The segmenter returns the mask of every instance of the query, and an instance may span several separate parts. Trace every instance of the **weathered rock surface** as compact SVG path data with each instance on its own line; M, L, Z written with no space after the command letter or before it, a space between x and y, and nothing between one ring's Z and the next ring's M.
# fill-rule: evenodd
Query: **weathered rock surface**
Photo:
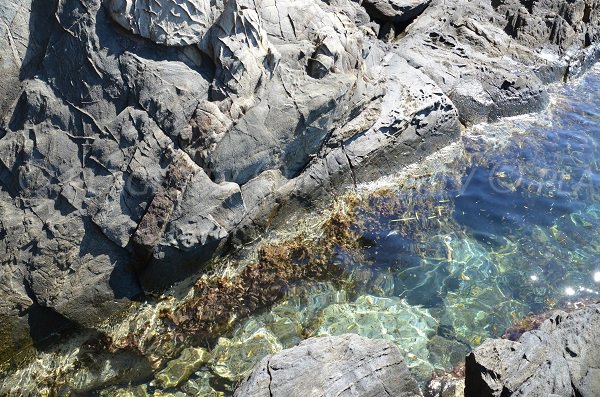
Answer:
M149 0L110 0L108 5L111 15L118 24L136 34L160 44L175 46L183 46L198 43L214 21L215 17L210 2L199 0L176 1L172 0L159 1Z
M226 243L246 238L280 213L346 185L368 180L413 162L456 139L463 125L541 109L548 100L544 84L580 74L599 57L599 2L589 0L563 2L502 0L446 1L369 0L361 4L348 0L257 1L157 0L0 0L0 233L0 293L0 356L5 357L33 340L36 344L59 329L76 324L87 327L123 308L144 291L160 289L199 270L201 263L222 250ZM42 319L52 326L35 329Z
M545 321L539 329L524 333L517 342L501 339L488 339L467 357L466 368L465 397L532 396L573 396L590 397L600 395L600 305L596 304L571 313L562 312Z
M411 376L397 347L390 342L347 334L342 336L332 337L312 338L303 342L298 346L264 358L257 366L253 372L236 390L235 396L253 397L338 396L396 396L401 397L422 396L417 383Z

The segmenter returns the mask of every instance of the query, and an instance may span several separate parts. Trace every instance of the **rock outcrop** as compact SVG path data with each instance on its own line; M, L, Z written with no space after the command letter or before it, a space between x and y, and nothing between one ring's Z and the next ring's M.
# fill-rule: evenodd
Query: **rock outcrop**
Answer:
M366 181L411 163L458 138L462 125L538 110L548 102L544 84L580 74L599 57L599 2L591 0L561 2L512 0L444 1L355 1L205 0L0 0L0 208L0 294L0 358L32 342L39 343L60 329L75 325L86 327L117 312L146 291L156 291L200 270L200 264L222 250L226 243L245 238L263 227L284 207L309 202L340 187Z
M600 355L598 349L600 345L600 304L595 304L571 313L560 312L544 322L539 329L524 333L517 342L503 339L489 339L467 356L466 363L465 397L533 396L572 396L591 397L600 395Z
M312 338L304 341L298 346L264 358L257 366L253 372L238 388L234 395L238 397L259 397L282 396L292 397L321 396L360 396L367 397L384 396L413 397L422 396L417 383L411 376L397 347L388 341L366 338L350 334L333 337Z

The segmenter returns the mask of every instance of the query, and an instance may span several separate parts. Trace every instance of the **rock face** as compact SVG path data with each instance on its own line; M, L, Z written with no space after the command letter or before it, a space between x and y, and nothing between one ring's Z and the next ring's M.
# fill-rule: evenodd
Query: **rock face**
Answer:
M417 383L411 376L397 347L390 342L365 338L355 335L348 334L336 337L310 338L298 346L267 357L260 362L250 376L238 388L235 393L235 397L270 397L285 396L289 397L346 396L386 396L411 397L422 396Z
M203 36L215 20L214 12L210 3L202 0L175 1L171 0L161 1L137 0L112 0L107 3L111 15L118 24L136 34L160 44L172 46L184 46L197 43L202 40Z
M340 187L377 177L413 162L458 138L461 123L469 124L541 109L548 102L544 84L579 74L598 58L599 4L592 0L562 2L513 0L443 1L368 0L360 4L354 1L206 0L0 0L0 251L0 294L0 357L32 342L40 343L57 330L74 325L89 327L122 309L144 291L160 289L199 270L200 264L232 242L262 228L283 207L309 202ZM54 326L37 327L43 321Z
M573 396L590 397L600 395L600 305L596 304L571 313L560 313L545 321L539 329L524 333L517 342L501 339L487 340L467 357L466 368L465 397L532 396Z

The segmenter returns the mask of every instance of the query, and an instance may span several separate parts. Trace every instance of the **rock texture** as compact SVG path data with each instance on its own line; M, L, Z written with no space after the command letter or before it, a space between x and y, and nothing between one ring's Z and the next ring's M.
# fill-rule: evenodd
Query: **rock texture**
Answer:
M0 357L5 357L31 342L41 343L56 331L75 325L86 327L117 312L144 292L158 290L200 270L200 264L222 250L226 243L241 241L266 225L276 212L302 205L340 187L374 178L413 162L458 138L460 126L541 109L548 102L544 84L580 74L599 57L599 2L582 0L564 2L512 0L443 1L370 0L360 3L348 0L226 0L0 0L0 248L1 252Z
M521 336L517 342L501 339L488 339L467 357L466 366L465 397L532 396L573 396L590 397L600 395L600 355L598 351L600 344L600 305L596 304L568 314L564 312L557 314L544 322L538 330L527 332Z
M250 376L238 388L235 393L235 397L270 397L285 396L289 397L346 396L355 396L372 397L379 396L416 397L421 395L418 385L411 376L397 347L389 342L347 334L335 337L312 338L303 342L298 346L267 357L260 362Z

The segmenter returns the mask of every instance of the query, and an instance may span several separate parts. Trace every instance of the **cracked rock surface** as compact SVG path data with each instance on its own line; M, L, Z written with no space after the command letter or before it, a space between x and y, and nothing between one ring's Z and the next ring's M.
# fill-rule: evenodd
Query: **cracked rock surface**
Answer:
M538 330L527 332L521 336L517 342L501 339L488 339L466 358L465 397L534 396L573 396L590 397L597 396L600 389L600 359L597 348L600 344L600 305L596 304L571 313L562 312L545 321Z
M256 367L253 372L235 391L235 397L261 397L280 396L295 397L326 396L352 396L373 397L378 396L413 397L422 396L417 383L412 377L398 348L392 342L376 339L371 339L352 334L347 334L339 336L314 338L307 339L298 346L264 358Z
M0 0L0 280L0 358L5 359L30 342L38 345L60 330L76 325L88 327L116 313L145 292L158 291L201 270L202 264L229 244L247 240L287 208L310 203L345 186L373 179L420 159L458 138L461 126L543 109L548 100L544 84L580 75L599 57L599 3L594 0L553 1L483 0L471 1L335 0Z

